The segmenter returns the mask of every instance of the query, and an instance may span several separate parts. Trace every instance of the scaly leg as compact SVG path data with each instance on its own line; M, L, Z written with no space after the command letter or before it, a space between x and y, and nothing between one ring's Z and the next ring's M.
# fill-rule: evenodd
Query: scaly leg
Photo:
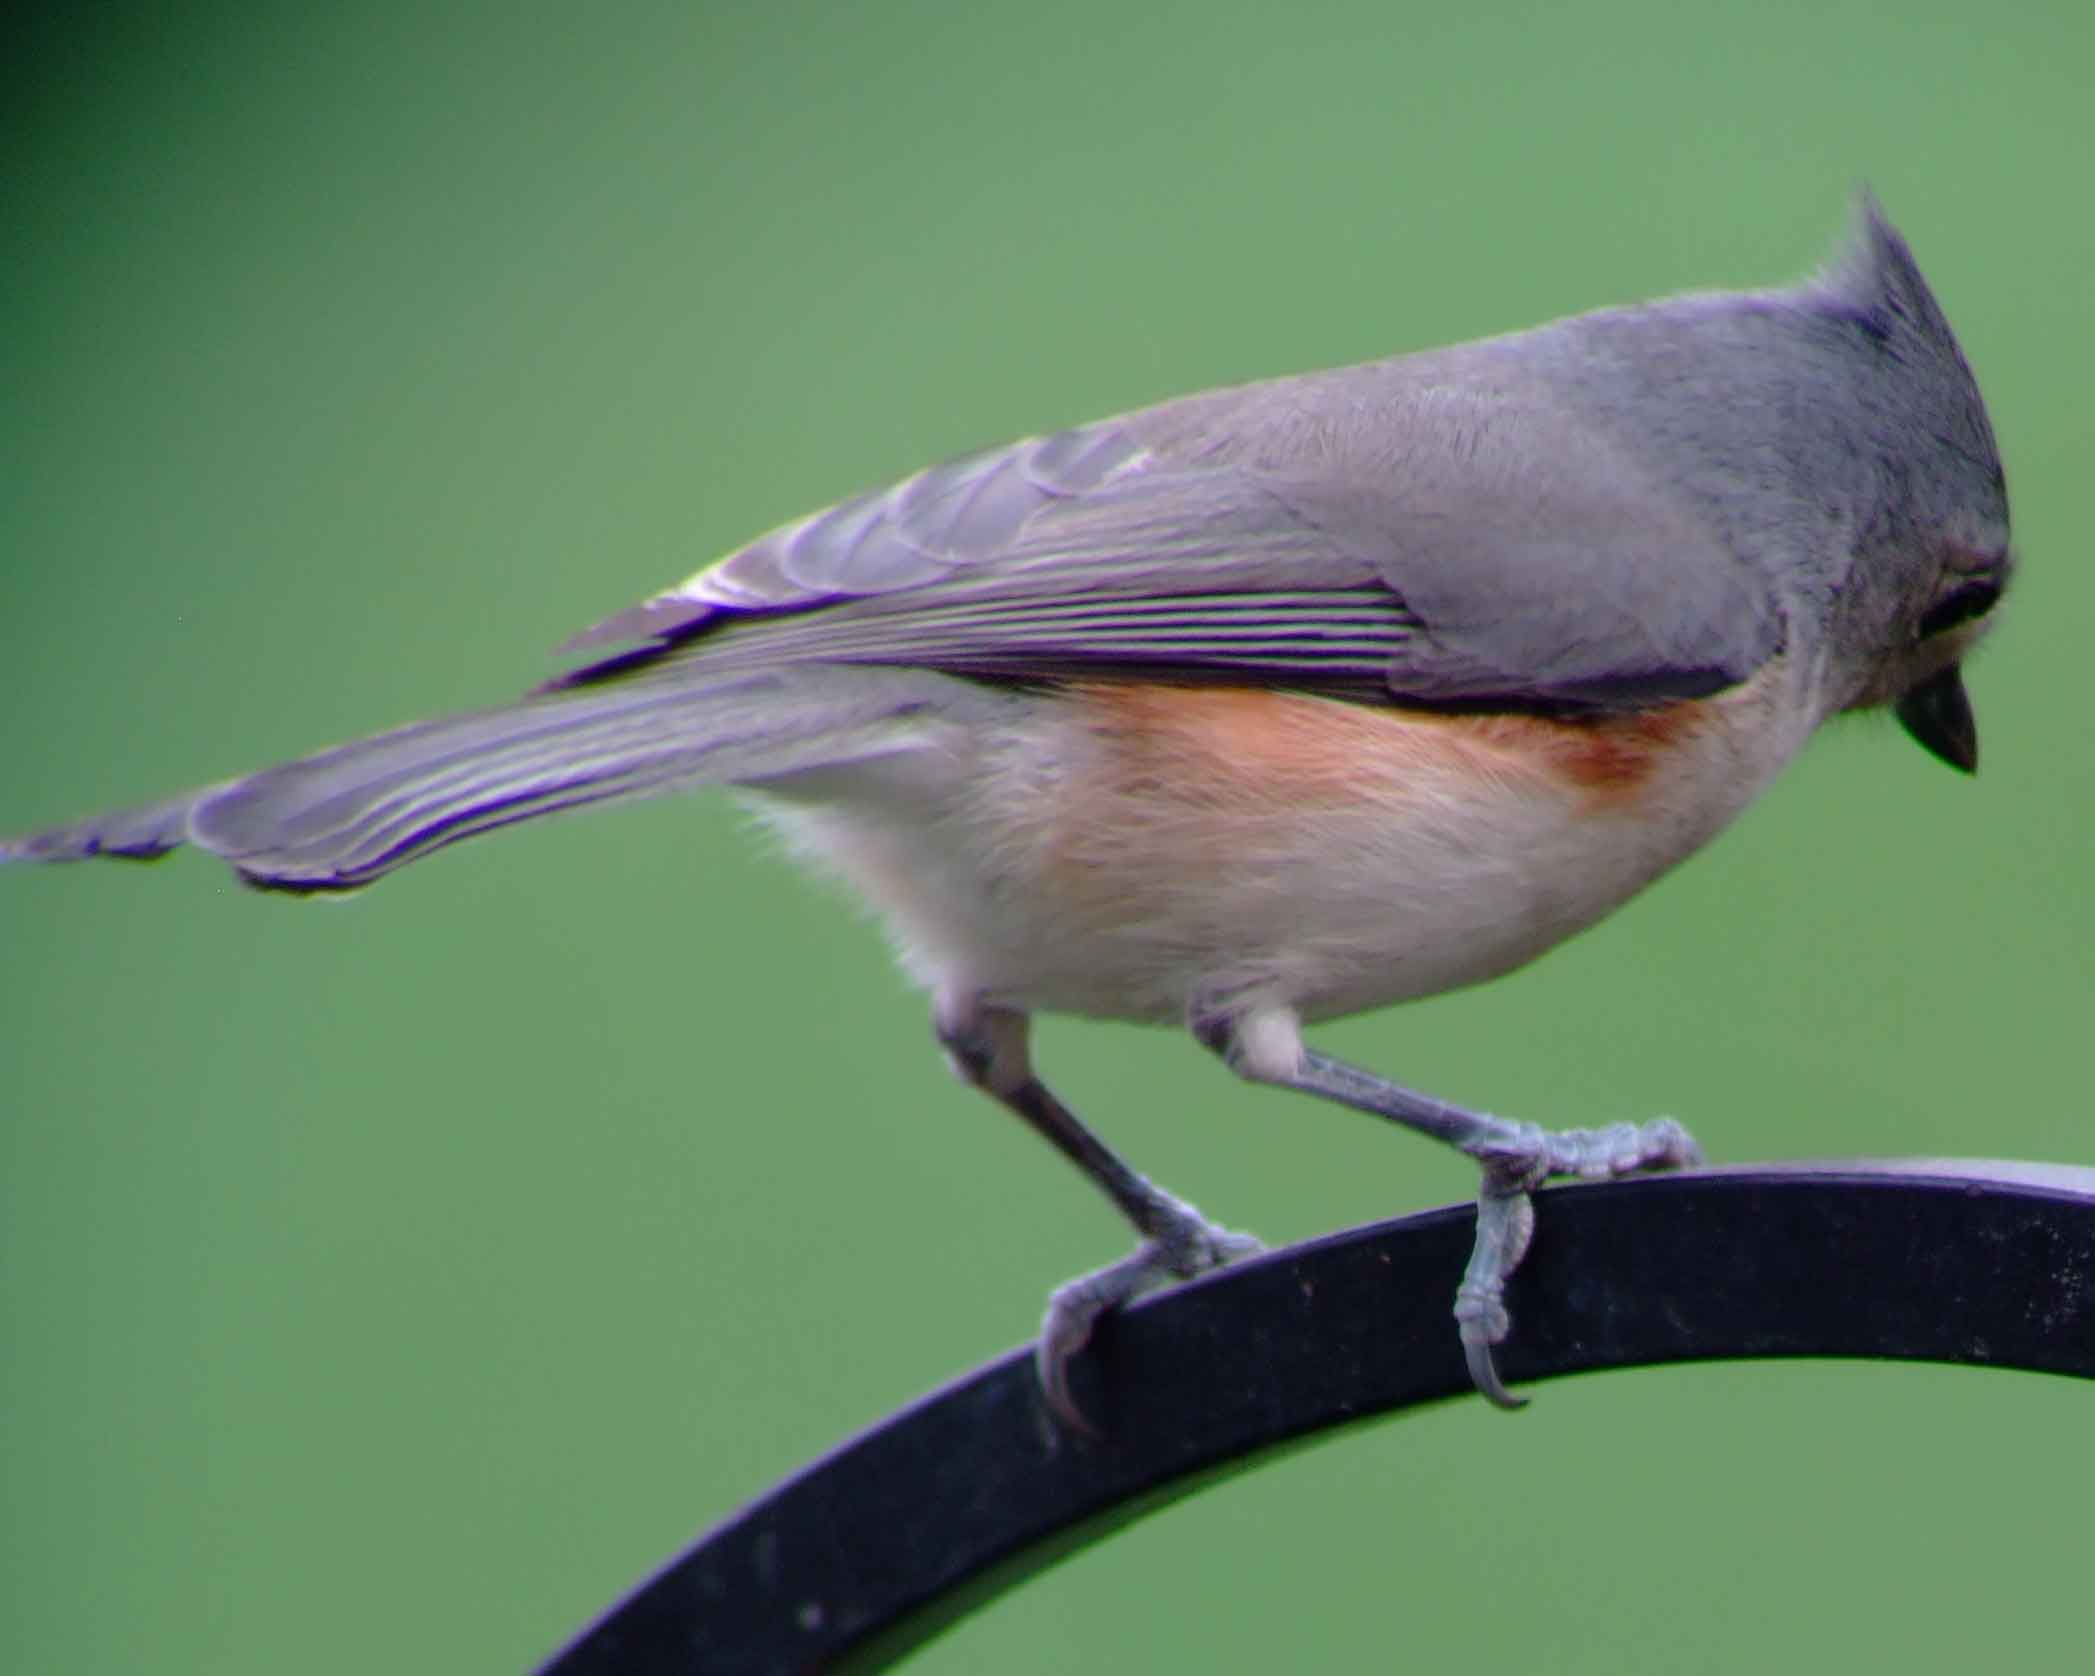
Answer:
M1223 1229L1134 1171L1072 1114L1032 1072L1028 1050L1028 1016L1020 1011L986 1006L975 1000L941 997L934 1014L935 1030L957 1074L1013 1111L1104 1191L1142 1237L1134 1252L1120 1261L1067 1282L1051 1293L1036 1348L1036 1365L1046 1402L1061 1421L1081 1433L1093 1430L1073 1401L1068 1386L1068 1364L1089 1339L1100 1316L1142 1293L1175 1279L1189 1278L1264 1249L1255 1237Z
M1304 1045L1293 1011L1269 1005L1251 1011L1195 1015L1192 1025L1196 1037L1249 1080L1301 1090L1383 1117L1452 1145L1481 1164L1483 1176L1475 1242L1453 1309L1473 1382L1485 1397L1503 1409L1524 1406L1503 1387L1490 1348L1506 1339L1512 1323L1504 1305L1504 1287L1527 1250L1535 1221L1530 1191L1556 1176L1600 1178L1698 1164L1703 1156L1688 1132L1674 1119L1558 1131L1468 1110L1397 1085Z

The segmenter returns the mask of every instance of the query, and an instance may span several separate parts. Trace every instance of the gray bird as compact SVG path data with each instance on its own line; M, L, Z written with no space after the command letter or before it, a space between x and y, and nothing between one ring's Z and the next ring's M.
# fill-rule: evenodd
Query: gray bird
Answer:
M1848 248L1823 273L1781 290L1696 295L1588 314L1473 344L1205 393L954 461L785 526L577 639L595 658L511 704L405 727L162 802L0 844L0 861L153 856L194 843L266 890L348 892L460 840L543 814L716 782L732 785L807 859L857 888L883 917L955 1071L1021 1116L1108 1194L1139 1235L1133 1254L1053 1292L1037 1349L1049 1405L1080 1427L1066 1372L1100 1315L1143 1290L1258 1249L1135 1173L1050 1093L1029 1062L1033 1011L1183 1024L1241 1075L1367 1110L1456 1145L1483 1169L1477 1242L1454 1309L1478 1387L1509 1405L1489 1350L1509 1331L1502 1293L1533 1228L1529 1190L1554 1175L1600 1176L1694 1162L1694 1142L1671 1120L1554 1133L1413 1093L1305 1045L1302 1024L1481 982L1515 969L1605 915L1725 827L1832 714L1888 705L1927 750L1969 772L1978 747L1960 670L2012 574L2005 481L1978 387L1906 246L1866 197Z

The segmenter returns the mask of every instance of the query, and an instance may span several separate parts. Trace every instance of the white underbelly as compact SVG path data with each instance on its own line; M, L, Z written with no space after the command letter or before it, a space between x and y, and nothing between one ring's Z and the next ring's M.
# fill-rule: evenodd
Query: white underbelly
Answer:
M928 727L920 750L763 787L749 801L800 852L851 883L886 921L906 968L930 988L967 990L1003 1005L1162 1022L1231 997L1255 995L1291 1006L1307 1019L1334 1016L1478 983L1519 967L1603 916L1710 838L1759 792L1809 729L1779 739L1764 725L1768 707L1745 690L1739 720L1661 764L1636 799L1612 803L1559 780L1464 758L1363 751L1317 781L1244 787L1241 760L1199 785L1200 762L1174 759L1166 772L1100 774L1098 730L1076 728L1046 702L1027 725L987 734Z

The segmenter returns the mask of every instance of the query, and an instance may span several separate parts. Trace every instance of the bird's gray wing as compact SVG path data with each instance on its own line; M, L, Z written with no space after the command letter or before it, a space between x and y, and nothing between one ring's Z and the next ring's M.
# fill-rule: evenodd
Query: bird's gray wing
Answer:
M1775 601L1750 566L1683 510L1591 444L1558 445L1546 471L1532 468L1517 414L1447 439L1420 438L1376 469L1304 458L1209 464L1148 449L1133 422L1111 421L965 458L791 524L581 638L582 645L646 635L650 643L564 676L562 686L804 662L907 665L1019 680L1108 672L1279 683L1434 703L1607 705L1710 692L1744 679L1781 644Z
M1090 495L1115 478L1143 471L1147 452L1129 424L1117 418L962 456L777 528L677 585L571 638L567 651L681 634L749 612L795 611L917 588L996 562L1009 553L1020 531L1045 511Z

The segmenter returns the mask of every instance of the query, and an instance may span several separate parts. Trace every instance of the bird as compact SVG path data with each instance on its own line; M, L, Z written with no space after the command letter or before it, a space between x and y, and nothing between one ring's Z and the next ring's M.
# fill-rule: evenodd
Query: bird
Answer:
M248 886L304 895L352 892L465 839L586 806L718 784L756 810L798 858L846 883L876 910L954 1073L1020 1118L1103 1192L1133 1228L1132 1252L1053 1289L1033 1349L1044 1404L1072 1430L1090 1431L1069 1375L1102 1318L1139 1295L1262 1249L1137 1172L1051 1090L1032 1063L1029 1022L1042 1012L1180 1026L1242 1078L1365 1111L1458 1148L1480 1168L1477 1232L1452 1311L1471 1379L1490 1402L1516 1408L1492 1354L1512 1330L1504 1292L1531 1239L1538 1185L1695 1165L1701 1150L1672 1118L1559 1131L1439 1100L1310 1046L1306 1025L1494 980L1598 922L1727 827L1832 716L1887 707L1927 752L1969 773L1979 752L1962 664L1994 619L2014 572L2005 477L1977 382L1907 244L1866 190L1832 259L1796 283L1610 307L1479 341L1207 391L961 457L784 525L567 643L573 666L509 703L404 726L178 796L0 842L0 862L156 857L185 844L222 857Z

